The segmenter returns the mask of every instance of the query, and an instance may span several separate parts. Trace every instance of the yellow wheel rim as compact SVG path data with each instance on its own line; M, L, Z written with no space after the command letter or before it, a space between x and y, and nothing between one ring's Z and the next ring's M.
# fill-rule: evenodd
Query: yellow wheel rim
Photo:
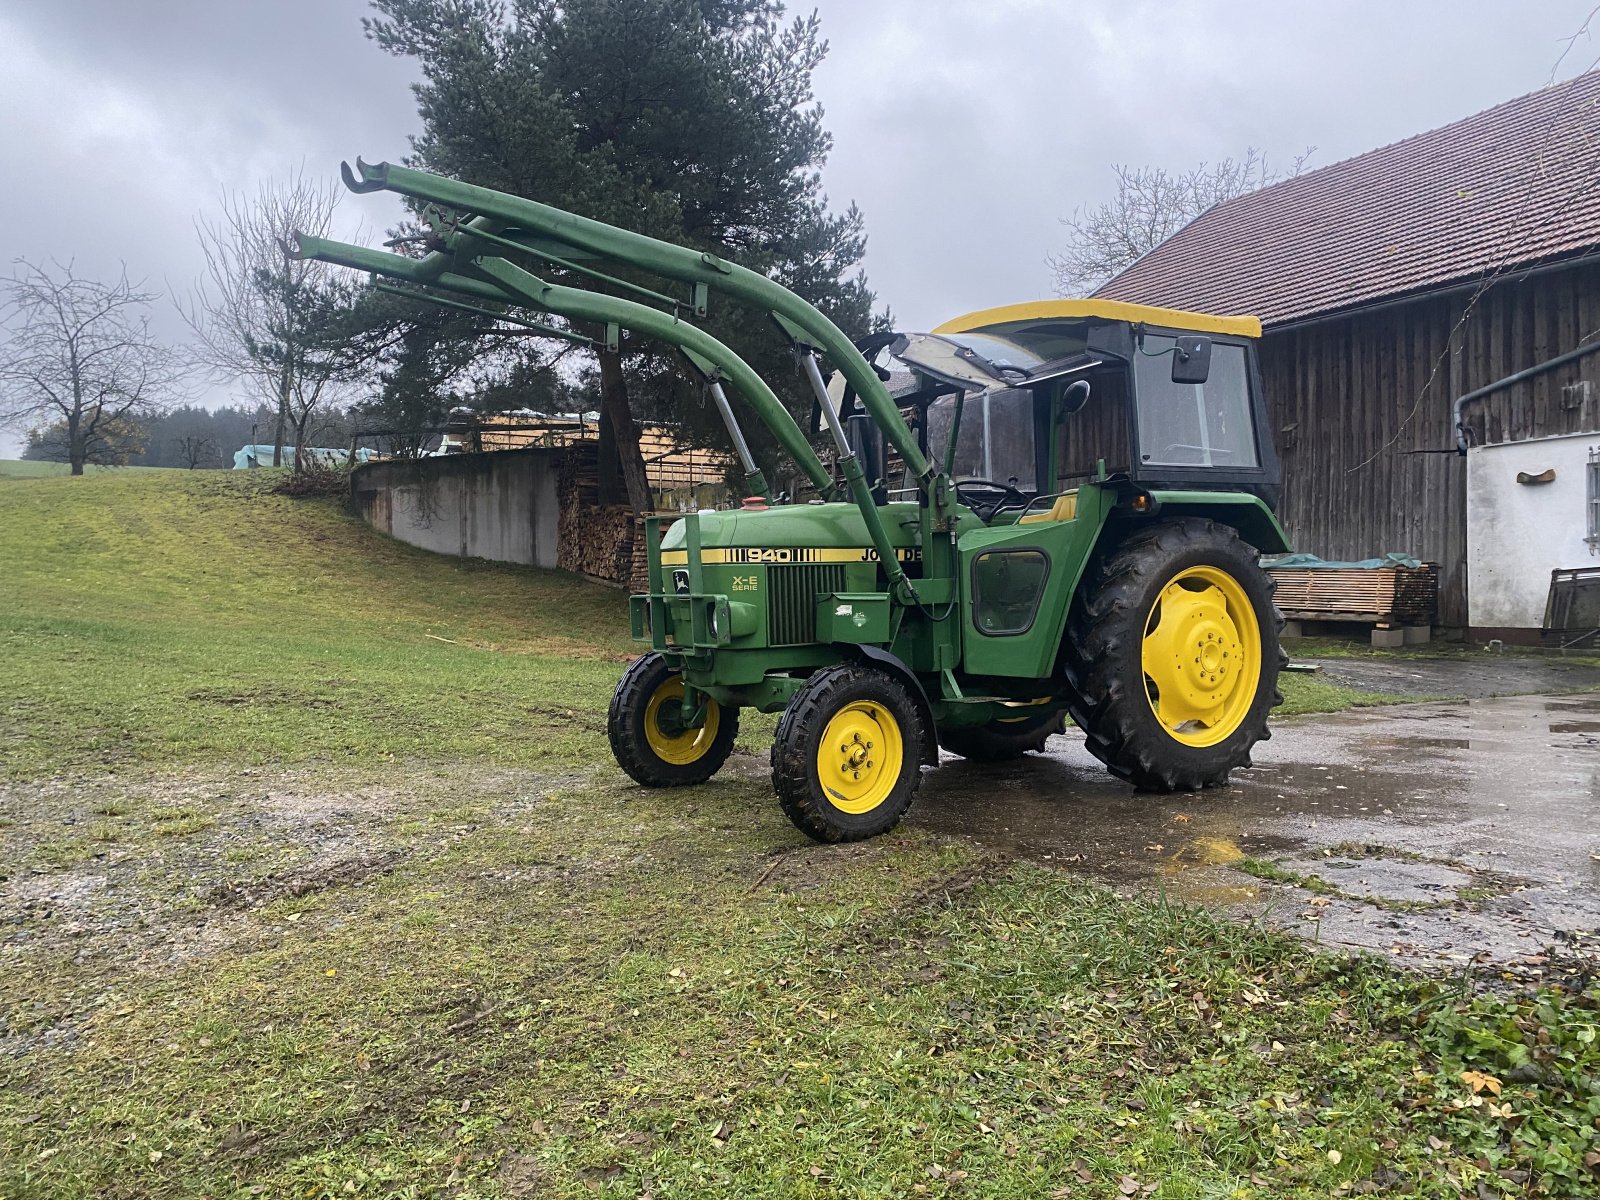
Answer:
M900 777L904 759L903 733L893 714L882 705L871 701L855 701L840 709L828 723L817 751L817 769L822 788L835 807L849 814L863 814L876 808L890 797Z
M1179 572L1163 588L1148 615L1142 649L1143 674L1151 707L1159 723L1177 742L1202 748L1223 741L1242 725L1254 703L1261 672L1261 637L1256 613L1242 585L1226 571L1212 566L1195 566Z
M716 702L708 697L704 724L696 729L682 725L682 710L685 690L681 676L674 675L663 682L649 699L644 714L644 733L649 748L658 758L671 765L685 765L695 762L707 753L715 740L720 722L720 709Z

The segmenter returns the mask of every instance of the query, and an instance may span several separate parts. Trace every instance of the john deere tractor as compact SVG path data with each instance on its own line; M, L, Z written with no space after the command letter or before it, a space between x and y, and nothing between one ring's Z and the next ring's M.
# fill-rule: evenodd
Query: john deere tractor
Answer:
M820 312L777 283L713 254L665 243L528 200L394 165L358 163L343 176L354 191L390 190L420 203L432 244L421 258L301 236L299 254L372 272L384 288L579 341L617 345L622 329L674 345L707 386L743 465L749 498L738 507L647 521L649 590L629 601L633 636L649 649L626 670L611 700L607 732L618 764L643 787L673 787L709 781L730 756L743 709L782 713L770 755L773 786L784 813L808 836L831 843L872 837L898 824L939 751L994 762L1036 751L1071 718L1109 772L1143 790L1172 791L1221 786L1266 736L1280 665L1277 613L1257 556L1290 548L1273 511L1280 479L1255 362L1259 322L1099 300L1042 301L974 312L922 334L879 335L855 345ZM765 311L792 347L832 446L825 461L763 378L694 322L715 295ZM724 385L736 391L796 465L810 499L776 496L750 449Z

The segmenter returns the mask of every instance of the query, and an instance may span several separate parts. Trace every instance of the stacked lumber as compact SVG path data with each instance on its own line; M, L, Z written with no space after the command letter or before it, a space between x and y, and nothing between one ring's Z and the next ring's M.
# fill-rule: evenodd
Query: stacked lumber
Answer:
M1369 569L1306 567L1268 569L1276 584L1275 602L1286 618L1296 620L1356 621L1426 625L1433 623L1437 605L1437 564L1426 563L1415 569L1398 566Z

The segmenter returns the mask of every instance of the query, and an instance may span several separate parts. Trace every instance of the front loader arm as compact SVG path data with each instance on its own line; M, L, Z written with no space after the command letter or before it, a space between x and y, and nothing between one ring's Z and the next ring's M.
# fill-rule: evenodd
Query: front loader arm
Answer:
M828 355L926 492L933 492L936 474L904 420L886 387L849 339L825 315L778 282L719 257L618 228L534 201L389 163L367 164L358 159L355 172L343 166L345 184L357 192L385 190L478 216L468 224L486 228L490 221L554 240L566 246L661 276L716 290L770 314L793 337ZM424 274L436 278L451 269L453 254L438 251L418 262Z
M498 258L461 264L479 275L434 270L433 262L302 234L295 236L298 257L332 263L483 301L534 307L559 316L611 324L672 344L713 367L745 396L812 484L824 495L832 495L836 485L788 411L762 378L728 347L704 331L668 313L621 298L551 284ZM432 299L425 293L415 293L417 299Z

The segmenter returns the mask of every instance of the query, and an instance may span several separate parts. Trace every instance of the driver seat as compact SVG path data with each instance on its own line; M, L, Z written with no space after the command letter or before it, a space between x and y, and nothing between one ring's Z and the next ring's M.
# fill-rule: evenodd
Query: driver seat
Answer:
M1050 509L1025 515L1018 519L1017 525L1037 523L1075 520L1077 501L1077 488L1058 495Z

